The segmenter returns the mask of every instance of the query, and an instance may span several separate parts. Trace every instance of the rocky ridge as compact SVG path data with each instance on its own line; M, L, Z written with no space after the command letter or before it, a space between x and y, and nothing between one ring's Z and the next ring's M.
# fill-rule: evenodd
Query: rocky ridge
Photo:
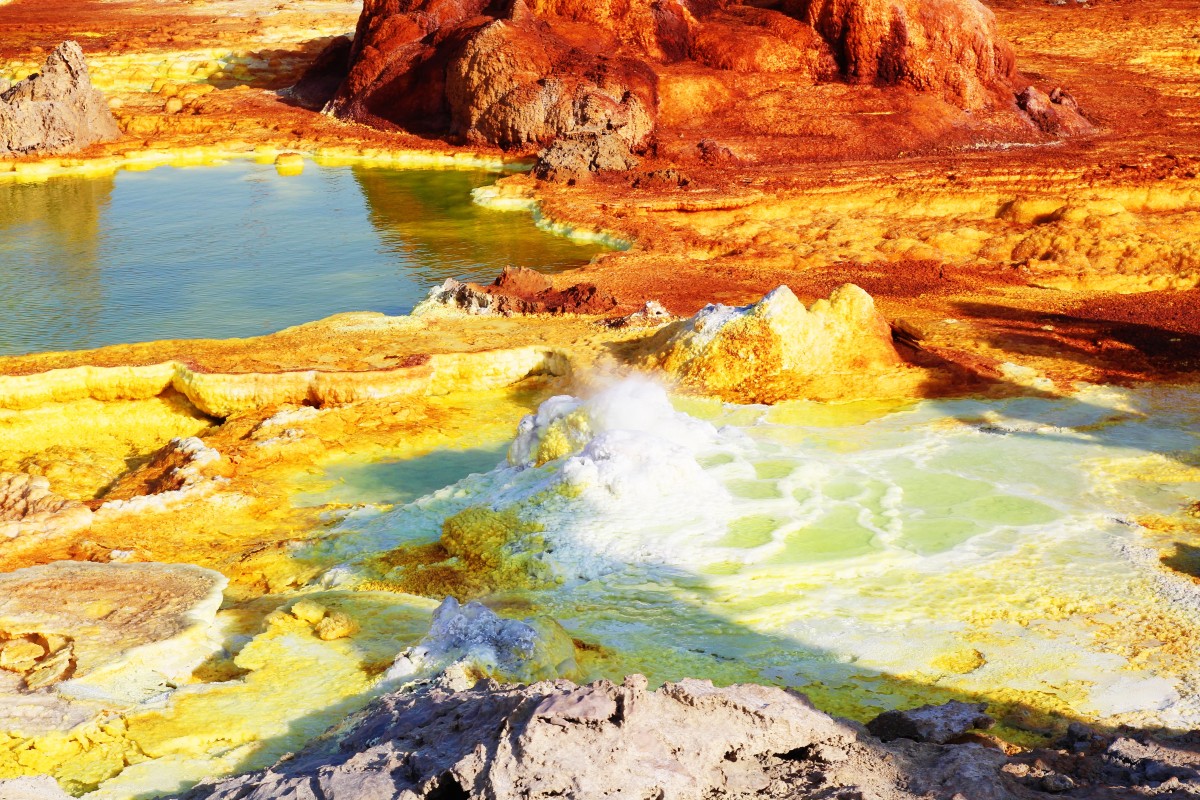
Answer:
M203 786L182 796L187 800L284 797L389 798L588 798L807 797L869 797L891 800L964 790L973 798L1014 798L1013 780L999 771L1004 754L975 744L950 748L909 742L884 746L855 725L818 712L802 695L752 684L715 689L710 682L689 679L649 692L644 677L632 675L619 685L604 680L583 687L561 680L523 687L485 682L469 688L449 676L420 691L387 695L321 741L268 770Z
M324 797L342 800L445 798L553 798L821 798L1029 800L1051 796L1101 798L1189 797L1200 791L1200 760L1187 740L1099 734L1076 724L1057 746L1008 755L996 741L969 729L991 723L974 705L959 703L888 714L892 724L908 719L906 735L881 742L859 724L822 714L797 692L751 684L717 688L707 681L687 679L650 691L644 677L634 674L619 685L603 680L581 687L565 679L518 686L485 681L475 684L453 668L431 683L386 695L294 755L260 772L199 785L179 800L256 800L281 797Z

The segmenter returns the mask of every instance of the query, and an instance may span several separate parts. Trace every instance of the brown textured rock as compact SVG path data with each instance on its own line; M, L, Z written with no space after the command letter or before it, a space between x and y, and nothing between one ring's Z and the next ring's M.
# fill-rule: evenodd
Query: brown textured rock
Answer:
M0 540L11 539L32 533L53 531L64 532L85 528L91 523L92 511L79 502L65 499L53 493L48 478L20 473L0 473Z
M1035 126L1048 134L1055 136L1071 136L1094 132L1095 128L1081 113L1078 104L1069 92L1061 88L1056 88L1049 95L1030 85L1017 95L1016 101L1018 106Z
M846 76L852 81L882 85L903 84L924 91L931 91L964 108L978 108L1011 96L1011 83L1015 75L1015 55L1010 45L1000 36L993 13L977 0L789 0L784 7L816 28L829 43Z
M637 165L640 161L633 153L625 140L616 135L591 133L555 139L549 148L539 153L534 169L535 176L544 180L571 183L586 179L593 173L607 171L624 171Z
M449 279L431 292L430 297L414 310L414 314L422 314L441 307L456 308L471 314L498 314L503 315L548 313L603 314L612 311L618 304L616 298L591 283L576 284L563 290L556 290L546 277L531 269L506 267L501 275L491 285L486 286Z
M485 16L486 2L373 2L367 0L352 49L350 74L331 102L330 111L340 117L374 124L443 133L470 143L493 143L507 148L547 143L560 135L588 132L617 134L632 148L643 147L653 130L657 104L655 73L639 60L581 49L562 37L518 0L502 13Z
M337 116L382 127L445 135L459 141L527 150L565 136L584 139L568 148L576 166L549 170L550 175L596 171L595 156L622 149L603 143L612 138L635 154L653 145L659 110L659 83L669 79L677 89L688 84L686 74L723 92L741 93L739 74L768 75L788 91L845 76L850 82L905 86L937 94L968 110L996 104L1011 106L1014 59L1012 49L999 36L992 13L976 0L788 0L779 10L731 0L689 0L667 3L656 0L496 0L366 0L349 57L349 74L327 108ZM684 89L672 114L695 115L708 101ZM629 168L619 159L610 159L616 168Z
M650 693L642 676L631 676L620 686L604 680L584 687L562 680L519 687L485 683L457 692L446 678L426 690L388 695L298 755L267 770L198 787L184 796L188 800L283 797L392 798L637 798L866 797L893 800L930 796L949 798L958 790L968 797L998 800L1025 796L1012 778L999 772L1005 755L973 744L950 748L910 742L884 746L856 726L817 711L801 694L750 684L715 689L710 682L687 679Z
M77 43L66 40L48 56L40 74L35 74L9 88L0 95L0 156L36 153L68 153L98 142L112 140L121 134L103 95L92 87L82 51Z

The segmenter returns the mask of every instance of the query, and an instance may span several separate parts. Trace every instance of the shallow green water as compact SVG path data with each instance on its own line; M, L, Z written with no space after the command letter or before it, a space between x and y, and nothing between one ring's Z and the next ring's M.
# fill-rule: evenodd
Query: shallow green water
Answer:
M1088 388L1071 397L933 401L898 408L858 425L830 425L806 419L804 403L781 408L717 406L682 400L674 408L659 387L630 379L585 399L553 398L544 402L534 422L520 428L512 453L523 453L559 420L587 434L578 452L542 464L520 460L485 469L500 447L452 456L445 452L403 463L341 461L323 477L334 485L308 501L396 504L347 511L336 532L313 547L313 556L368 579L405 580L406 565L375 573L378 552L438 541L446 519L471 507L514 512L537 536L503 538L485 524L474 534L494 554L530 568L528 583L511 577L488 602L547 615L607 656L585 678L641 672L658 682L698 674L721 682L764 681L800 687L841 713L869 716L879 709L955 696L1026 705L1035 711L1191 727L1200 716L1193 676L1126 659L1114 642L1127 639L1168 659L1171 645L1154 639L1155 621L1193 612L1200 598L1191 583L1161 570L1155 536L1137 520L1177 515L1200 490L1194 465L1199 448L1195 388ZM458 482L429 491L458 472Z
M497 175L481 171L399 171L360 167L318 167L308 163L302 175L282 177L269 165L240 162L221 166L126 172L103 178L63 178L37 184L0 182L0 354L88 348L118 343L171 338L221 338L259 335L347 310L406 314L435 285L450 277L489 281L508 263L554 272L585 264L599 249L541 231L526 213L489 210L471 203L470 190L495 181Z
M504 460L508 446L501 444L488 448L454 450L440 449L414 459L378 459L365 461L351 457L329 465L320 477L312 481L315 487L292 498L295 505L305 507L333 504L403 504L411 502L473 474L489 472Z

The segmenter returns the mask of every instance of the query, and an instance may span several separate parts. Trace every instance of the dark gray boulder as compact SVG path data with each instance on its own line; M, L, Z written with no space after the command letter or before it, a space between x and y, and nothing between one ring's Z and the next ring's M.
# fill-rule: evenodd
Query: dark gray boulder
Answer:
M941 705L926 705L914 709L886 711L867 724L871 733L886 742L901 738L910 739L914 741L944 744L958 738L972 729L986 730L994 724L994 720L985 714L986 704L981 703L975 704L951 701Z
M0 94L0 156L34 154L64 154L76 151L95 143L119 138L120 131L103 95L92 86L81 48L74 41L65 41L50 54L41 71L11 86Z

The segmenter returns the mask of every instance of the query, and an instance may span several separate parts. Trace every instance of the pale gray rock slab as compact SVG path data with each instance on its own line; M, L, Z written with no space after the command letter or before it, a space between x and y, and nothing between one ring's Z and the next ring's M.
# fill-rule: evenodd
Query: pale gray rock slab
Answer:
M894 746L881 744L858 725L819 712L801 694L756 684L716 688L710 682L688 679L650 692L643 676L631 676L619 685L604 680L583 687L564 680L517 686L485 682L458 692L444 682L384 696L298 754L260 772L203 784L182 796L188 800L263 800L277 798L337 800L415 800L588 798L686 800L697 798L872 798L876 800L914 800L919 797L951 797L958 793L982 800L1012 800L1034 796L1001 771L1005 755L978 745L944 746L904 741Z

